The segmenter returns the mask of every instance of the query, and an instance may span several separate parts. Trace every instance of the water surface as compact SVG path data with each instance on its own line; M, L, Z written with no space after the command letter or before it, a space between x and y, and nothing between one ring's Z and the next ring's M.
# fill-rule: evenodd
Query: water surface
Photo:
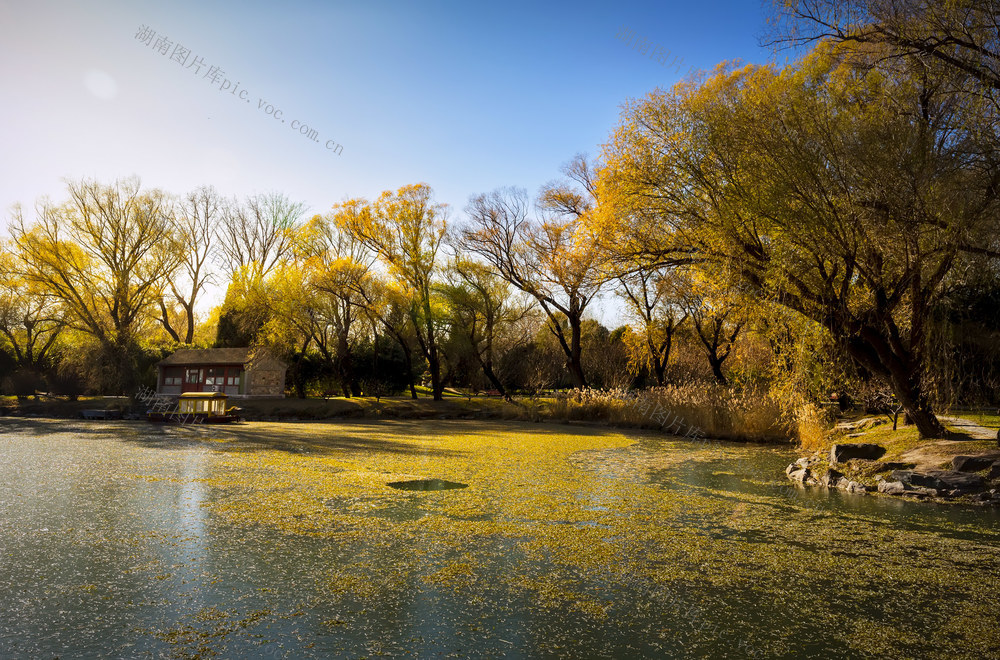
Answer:
M1000 532L996 510L933 505L790 487L782 472L794 452L785 448L691 444L656 435L567 426L452 421L249 424L228 428L158 427L126 422L95 423L0 419L0 607L0 658L55 656L178 657L482 656L901 657L1000 657ZM468 485L462 489L405 491L388 483L434 480Z

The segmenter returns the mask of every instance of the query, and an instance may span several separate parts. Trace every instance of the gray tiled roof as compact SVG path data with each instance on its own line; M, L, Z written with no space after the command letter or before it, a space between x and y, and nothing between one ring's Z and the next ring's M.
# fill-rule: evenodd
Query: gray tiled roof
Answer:
M214 348L212 349L180 349L157 364L167 366L228 365L243 365L249 360L250 348Z

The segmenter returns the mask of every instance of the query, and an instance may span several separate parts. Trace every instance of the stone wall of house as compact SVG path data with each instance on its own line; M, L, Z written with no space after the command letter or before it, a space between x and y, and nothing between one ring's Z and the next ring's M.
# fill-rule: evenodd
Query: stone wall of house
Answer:
M248 371L247 374L249 389L248 394L251 396L269 396L280 397L284 395L285 375L285 368L262 368Z

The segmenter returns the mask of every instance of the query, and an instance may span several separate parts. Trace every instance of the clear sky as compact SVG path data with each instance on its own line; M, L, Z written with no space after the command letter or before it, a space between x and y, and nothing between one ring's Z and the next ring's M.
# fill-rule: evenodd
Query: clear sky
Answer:
M178 194L209 183L226 196L279 191L321 213L346 196L373 196L408 183L427 182L457 220L471 195L512 184L534 193L576 153L596 154L615 126L623 101L675 83L692 67L709 69L722 60L768 61L773 54L758 44L770 5L759 0L620 2L337 2L104 1L0 0L0 206L6 218L15 201L30 209L40 196L64 199L65 179L94 178L105 182L137 174L145 185ZM669 53L666 66L615 38L623 26ZM148 44L135 37L144 26L155 33ZM221 71L213 84L211 68Z

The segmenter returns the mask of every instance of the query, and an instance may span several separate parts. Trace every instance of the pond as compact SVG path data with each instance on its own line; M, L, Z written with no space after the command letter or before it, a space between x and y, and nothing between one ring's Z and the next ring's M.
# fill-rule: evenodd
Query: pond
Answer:
M908 502L789 487L782 470L795 454L790 448L689 443L661 435L578 426L470 421L357 421L337 423L254 423L226 427L152 427L143 423L0 419L0 657L355 657L376 655L554 657L1000 657L1000 526L996 510ZM402 490L388 486L397 482L451 483L467 487Z

